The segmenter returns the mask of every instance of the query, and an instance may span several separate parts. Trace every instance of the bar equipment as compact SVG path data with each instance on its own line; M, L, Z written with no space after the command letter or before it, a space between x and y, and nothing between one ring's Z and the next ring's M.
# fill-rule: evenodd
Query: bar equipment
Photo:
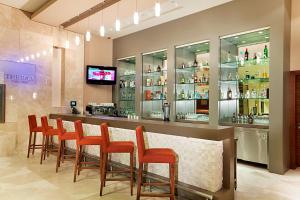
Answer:
M170 119L170 103L165 102L163 105L163 115L164 113L163 117L164 121L170 121L169 117Z

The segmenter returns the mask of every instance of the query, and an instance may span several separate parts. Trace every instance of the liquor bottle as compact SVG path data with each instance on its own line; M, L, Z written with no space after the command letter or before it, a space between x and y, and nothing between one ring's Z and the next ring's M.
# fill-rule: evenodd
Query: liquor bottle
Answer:
M158 65L157 70L157 72L161 72L161 69L160 65Z
M198 65L198 61L197 63L196 57L193 64L193 67L197 67Z
M230 51L228 51L227 56L227 61L228 63L231 62L231 55Z
M249 53L247 48L246 47L245 56L244 54L245 61L248 61L249 59Z
M230 99L228 100L232 99L232 91L230 87L229 86L227 93L227 99Z
M194 74L194 83L197 83L198 82L198 78L197 74Z
M149 64L148 69L148 73L151 73L151 66Z
M184 69L185 67L185 63L182 63L181 68Z
M236 114L234 112L232 118L232 123L236 123L237 121Z
M268 58L269 56L268 48L267 45L265 45L264 50L264 58Z
M184 84L185 83L185 79L183 75L182 74L180 81L181 84Z
M251 94L251 98L256 98L257 97L257 93L256 90L252 89Z
M182 98L180 99L184 99L185 98L185 94L183 89L182 89L180 97Z

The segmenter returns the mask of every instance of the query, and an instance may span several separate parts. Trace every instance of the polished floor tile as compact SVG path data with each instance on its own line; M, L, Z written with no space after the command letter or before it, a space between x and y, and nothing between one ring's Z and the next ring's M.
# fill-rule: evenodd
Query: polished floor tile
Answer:
M57 174L55 168L56 156L51 156L44 162L42 166L39 163L39 151L36 155L27 159L25 153L19 153L11 157L0 157L0 199L19 200L93 200L97 199L110 200L115 200L119 199L126 200L134 200L137 196L130 196L130 190L129 183L125 182L108 182L104 190L104 196L99 198L99 174L97 170L83 170L77 181L74 185L73 180L73 161L65 161ZM300 200L300 169L288 171L284 176L270 173L265 169L239 164L238 167L238 188L235 194L237 200ZM153 200L162 198L142 198L146 200Z

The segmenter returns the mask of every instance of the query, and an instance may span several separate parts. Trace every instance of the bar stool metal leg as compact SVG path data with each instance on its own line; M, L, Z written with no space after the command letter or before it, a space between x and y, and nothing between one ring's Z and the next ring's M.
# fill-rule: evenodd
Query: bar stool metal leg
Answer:
M34 132L33 146L32 155L34 155L36 143L36 134L38 133Z
M29 158L30 150L32 145L31 144L32 136L32 132L30 132L29 137L28 150L27 154L27 158Z

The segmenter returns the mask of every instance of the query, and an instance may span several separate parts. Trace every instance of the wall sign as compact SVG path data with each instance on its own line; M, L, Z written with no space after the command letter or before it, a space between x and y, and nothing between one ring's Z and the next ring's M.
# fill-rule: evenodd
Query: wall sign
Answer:
M4 76L5 82L24 83L35 83L36 81L36 65L27 63L20 63L11 61L1 60L0 61L0 72L4 72Z

